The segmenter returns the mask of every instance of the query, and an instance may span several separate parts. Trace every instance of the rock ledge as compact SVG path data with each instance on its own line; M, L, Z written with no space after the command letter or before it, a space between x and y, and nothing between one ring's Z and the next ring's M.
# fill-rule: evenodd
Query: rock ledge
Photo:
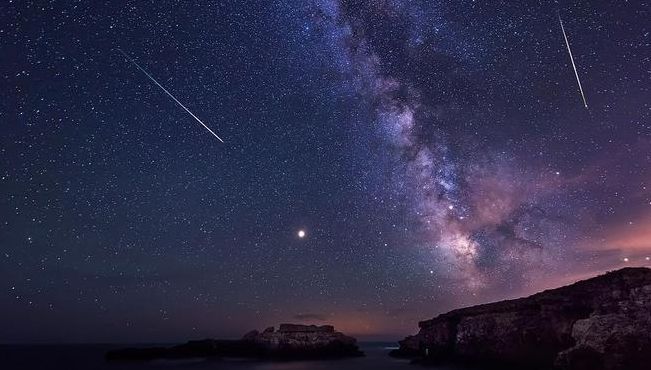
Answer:
M452 311L419 323L420 333L400 341L400 348L392 352L393 356L414 357L423 362L435 363L445 361L490 364L538 369L601 370L638 370L647 369L651 360L651 268L625 268L567 286L542 292L529 297L476 306Z

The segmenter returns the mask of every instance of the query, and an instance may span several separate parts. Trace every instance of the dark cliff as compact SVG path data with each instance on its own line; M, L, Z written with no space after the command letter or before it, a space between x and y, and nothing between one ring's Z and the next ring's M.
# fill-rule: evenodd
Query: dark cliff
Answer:
M420 330L418 334L405 338L393 355L417 357L424 362L439 362L443 361L520 366L542 369L603 370L627 370L648 369L651 362L651 268L625 268L567 286L546 291L524 298L459 309L419 323Z

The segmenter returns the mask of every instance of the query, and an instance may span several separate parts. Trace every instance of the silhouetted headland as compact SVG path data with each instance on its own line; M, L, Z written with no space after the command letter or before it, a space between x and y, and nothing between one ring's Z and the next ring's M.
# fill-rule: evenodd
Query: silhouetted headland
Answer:
M393 356L412 357L421 363L453 362L471 364L496 365L500 368L513 367L532 369L611 370L636 370L649 369L651 365L651 268L625 268L567 286L542 292L525 298L504 301L455 310L419 323L420 331L400 342L400 348L392 352Z
M278 330L273 327L268 328L261 332L255 330L248 333L240 340L223 340L209 339L194 341L171 347L137 348L128 348L111 351L106 354L107 360L120 360L143 361L157 359L173 359L203 357L228 357L289 360L296 359L314 359L352 357L363 356L356 343L356 339L334 330L334 326L326 325L321 326L309 325L281 324Z

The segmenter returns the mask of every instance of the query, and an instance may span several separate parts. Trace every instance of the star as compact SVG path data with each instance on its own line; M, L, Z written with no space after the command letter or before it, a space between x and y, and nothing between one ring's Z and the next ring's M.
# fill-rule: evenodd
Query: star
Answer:
M306 231L302 229L297 232L298 237L301 238L301 239L306 237Z

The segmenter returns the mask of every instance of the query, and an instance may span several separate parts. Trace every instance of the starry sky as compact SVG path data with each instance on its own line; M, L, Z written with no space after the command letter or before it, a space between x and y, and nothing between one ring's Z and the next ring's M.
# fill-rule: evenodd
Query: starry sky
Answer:
M416 331L418 321L455 308L524 295L621 267L651 264L651 64L650 9L648 1L315 0L295 1L54 1L8 0L0 3L0 120L3 125L0 150L0 342L164 342L206 337L237 337L250 329L286 322L327 323L361 339L394 338ZM123 50L223 140L222 144L118 50ZM558 18L563 21L588 105L585 109Z

